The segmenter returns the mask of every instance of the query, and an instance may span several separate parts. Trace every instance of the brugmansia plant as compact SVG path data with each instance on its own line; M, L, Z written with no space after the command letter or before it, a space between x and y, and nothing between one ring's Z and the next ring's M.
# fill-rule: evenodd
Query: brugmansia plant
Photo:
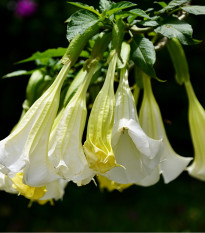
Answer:
M100 188L106 188L110 191L116 189L120 191L132 185L148 186L156 184L162 175L164 182L168 183L175 179L185 170L192 176L201 180L205 180L205 145L203 141L205 133L205 112L198 100L191 85L187 60L182 45L193 45L201 42L192 38L192 26L184 20L190 14L200 15L205 13L205 6L191 5L191 0L173 0L168 3L162 2L152 2L149 9L139 9L136 3L127 1L113 2L109 0L99 0L99 9L82 3L74 2L68 2L80 9L67 19L67 38L69 42L68 48L49 49L43 52L37 52L30 57L18 63L36 61L36 69L29 71L21 70L5 75L4 78L22 75L30 75L21 117L8 137L0 141L0 189L10 193L19 194L40 204L63 198L64 190L68 182L75 182L78 186L85 185L94 179ZM156 52L166 46L168 50L176 73L175 77L177 84L185 86L189 104L188 117L195 155L191 158L177 154L173 149L166 134L161 113L152 89L152 80L163 81L158 78L154 67L156 60ZM142 102L138 101L139 92L143 88L143 95ZM138 116L137 107L141 104ZM89 113L87 117L87 108Z

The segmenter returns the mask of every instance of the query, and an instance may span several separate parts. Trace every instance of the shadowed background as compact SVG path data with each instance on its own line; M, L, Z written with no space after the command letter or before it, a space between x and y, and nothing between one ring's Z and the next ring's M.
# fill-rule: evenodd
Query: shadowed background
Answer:
M54 206L47 205L43 206L34 203L31 208L27 208L29 201L23 197L0 192L0 231L7 231L205 231L205 225L205 183L189 177L185 171L179 178L167 185L163 184L162 180L157 184L151 187L145 188L137 186L133 186L121 193L117 191L110 193L101 190L92 183L84 187L79 187L71 183L67 186L63 201L55 202ZM65 0L36 0L36 11L28 17L20 17L15 12L15 5L17 1L7 0L0 0L1 39L0 66L0 76L19 69L32 69L34 64L13 65L18 61L28 57L36 51L43 51L49 48L67 47L68 43L66 39L66 26L64 22L76 8L67 4ZM153 81L153 90L160 107L169 139L175 151L184 156L192 156L193 152L187 120L187 99L184 87L177 85L174 79L174 71L166 48L157 53L157 62L155 67L159 78L167 80L166 84ZM25 97L25 89L29 76L0 80L0 139L6 137L21 115L21 107ZM205 97L204 93L205 77L205 42L185 48L189 64L192 83L199 101L205 106ZM194 38L205 41L204 16L190 16L189 20L194 29ZM146 9L153 6L153 1L143 1L137 0L138 6ZM98 5L98 1L87 1L83 3ZM194 4L204 4L202 0L196 0Z

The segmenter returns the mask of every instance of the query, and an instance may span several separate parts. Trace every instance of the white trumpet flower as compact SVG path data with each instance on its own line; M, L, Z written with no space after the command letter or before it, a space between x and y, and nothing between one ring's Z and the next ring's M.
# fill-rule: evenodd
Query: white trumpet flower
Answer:
M154 177L150 178L148 182L142 182L146 177L150 176L157 167L160 159L158 153L160 148L161 140L154 140L147 136L142 129L139 123L135 103L134 98L131 92L128 81L128 70L125 68L121 70L121 76L119 85L118 89L116 93L116 104L114 125L112 135L112 145L117 163L121 164L124 167L116 167L109 171L104 174L103 175L109 179L120 184L139 184L143 186L148 186L153 184L157 182L159 177Z
M23 172L23 180L24 184L36 187L41 187L59 178L55 173L48 161L48 143L50 131L58 109L61 87L70 67L70 63L63 66L63 67L53 83L47 90L31 107L24 116L12 133L6 138L0 141L0 162L4 167L0 170L6 174L13 177L16 173Z
M205 145L204 141L205 135L205 111L201 104L199 102L195 94L190 81L186 82L185 81L185 85L188 97L189 105L189 110L188 114L189 118L189 123L193 145L194 146L195 158L193 162L187 169L190 175L201 180L205 181Z
M86 105L86 92L91 79L96 70L97 64L96 62L89 71L85 77L84 81L75 94L64 109L59 117L57 122L51 133L49 143L49 151L48 153L49 159L57 174L67 180L75 182L79 185L86 184L92 179L95 174L89 167L83 151L82 142L82 137L85 125L87 112Z
M144 94L139 117L140 124L147 135L155 139L163 139L163 143L162 148L160 152L161 161L160 161L158 174L161 173L164 179L164 183L168 183L173 180L183 172L186 168L189 163L193 158L183 157L179 155L174 151L169 142L166 134L161 115L159 107L156 101L152 91L150 78L144 74L143 82L144 86Z

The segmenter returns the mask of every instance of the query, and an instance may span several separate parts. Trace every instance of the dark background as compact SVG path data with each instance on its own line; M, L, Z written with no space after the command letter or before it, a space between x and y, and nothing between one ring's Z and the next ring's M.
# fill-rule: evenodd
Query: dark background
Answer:
M162 231L205 231L205 183L189 177L185 171L180 177L169 184L165 185L162 180L157 184L151 187L145 188L137 186L133 186L121 193L117 191L112 192L102 191L92 183L84 187L78 187L71 183L67 186L63 201L56 202L54 206L47 205L43 206L34 203L32 207L28 208L28 200L23 197L0 192L0 231L7 231ZM0 77L15 70L22 69L32 69L34 64L13 65L18 61L28 57L36 51L43 51L49 48L67 47L68 43L66 39L66 26L64 22L76 8L70 6L63 0L36 0L38 7L36 12L29 17L23 18L16 17L14 11L15 0L0 0L0 33L1 37L0 56ZM175 151L184 156L193 156L193 152L187 120L187 97L183 86L178 86L174 80L174 71L166 49L157 53L156 71L159 78L167 80L166 84L153 81L153 89L161 110L168 136ZM25 96L25 90L28 79L26 76L0 80L0 139L6 137L21 115L21 106ZM205 107L204 82L205 74L205 42L185 48L190 68L191 79L196 93L201 103ZM191 16L187 19L194 27L194 38L205 41L205 27L204 29L205 16ZM139 7L144 8L151 7L153 1L138 0ZM84 3L97 5L99 1L84 1ZM195 0L194 4L204 4L203 0Z

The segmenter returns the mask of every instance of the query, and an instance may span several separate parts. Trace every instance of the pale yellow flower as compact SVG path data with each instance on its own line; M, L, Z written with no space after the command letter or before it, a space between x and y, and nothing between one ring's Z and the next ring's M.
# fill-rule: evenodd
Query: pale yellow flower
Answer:
M115 99L113 85L114 78L117 59L117 55L115 53L109 65L106 78L103 86L101 90L95 100L91 111L88 123L86 140L83 147L87 159L89 163L90 168L99 173L103 173L111 169L117 165L115 159L115 158L111 144L111 138L113 125L114 121Z
M205 137L205 111L201 104L199 102L195 94L190 81L186 82L185 81L185 85L188 97L189 105L188 117L191 134L191 136L194 148L195 157L193 162L187 169L190 175L201 180L205 181L205 145L204 141Z
M160 161L158 175L161 173L164 179L165 183L167 183L171 181L181 174L186 168L189 163L193 158L183 157L176 153L171 146L167 137L163 123L159 107L156 101L152 91L151 82L150 78L144 74L143 82L144 86L144 94L139 117L140 123L142 127L146 134L152 138L157 139L163 139L162 147L159 153Z

